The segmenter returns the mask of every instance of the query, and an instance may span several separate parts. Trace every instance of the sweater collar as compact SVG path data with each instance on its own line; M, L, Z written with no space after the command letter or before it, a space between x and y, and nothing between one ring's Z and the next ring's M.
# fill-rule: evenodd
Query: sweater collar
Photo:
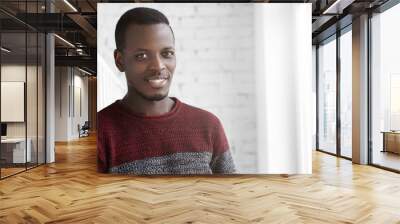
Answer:
M135 117L143 119L159 119L171 117L175 115L177 113L181 106L181 102L175 97L169 97L175 102L174 104L170 111L161 115L152 116L148 116L141 114L136 113L122 104L121 100L117 100L116 103L123 111Z

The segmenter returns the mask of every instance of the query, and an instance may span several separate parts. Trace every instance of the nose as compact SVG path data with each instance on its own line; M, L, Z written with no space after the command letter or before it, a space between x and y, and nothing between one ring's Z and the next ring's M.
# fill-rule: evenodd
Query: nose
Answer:
M155 71L162 71L166 67L162 59L158 54L157 56L153 57L153 59L151 61L150 66L150 70Z

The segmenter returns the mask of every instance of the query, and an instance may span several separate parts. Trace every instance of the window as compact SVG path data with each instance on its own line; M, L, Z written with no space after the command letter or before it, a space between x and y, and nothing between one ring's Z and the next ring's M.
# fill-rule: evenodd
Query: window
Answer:
M372 42L371 57L372 61L371 82L371 122L372 151L371 156L372 164L396 170L400 170L400 132L394 132L400 130L400 64L398 59L400 50L400 31L397 24L400 20L400 5L396 5L391 8L379 14L375 14L371 19L371 38Z
M319 46L318 51L318 102L318 148L321 150L332 153L336 153L336 40L334 39L324 44Z
M340 144L341 142L340 152L341 156L352 158L352 38L351 25L348 29L343 32L340 37L340 123Z

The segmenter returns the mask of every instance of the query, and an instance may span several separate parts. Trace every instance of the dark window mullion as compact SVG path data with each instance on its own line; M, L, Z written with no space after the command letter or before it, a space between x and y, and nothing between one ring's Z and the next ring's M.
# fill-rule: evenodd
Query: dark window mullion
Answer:
M2 53L0 51L0 124L2 124L1 119L1 109L2 111L1 104L1 82L2 76L1 72L2 62L2 56L1 58ZM1 143L0 146L0 179L2 179L2 173L1 175L2 165L1 152L2 150ZM2 27L2 23L0 23L0 48L2 45L2 31L1 33Z
M368 65L367 74L367 106L367 126L368 138L367 136L368 143L367 148L368 146L368 154L367 156L368 164L373 164L373 160L372 129L372 84L371 79L372 75L371 71L372 71L371 59L372 55L372 31L371 27L372 13L371 11L368 12L367 27L367 45L368 49L367 54L367 67Z
M341 74L340 53L340 39L341 33L339 29L336 33L336 152L337 156L341 157L341 109L340 105L341 101L341 87L340 89L341 81Z
M319 149L319 44L317 44L316 47L316 82L315 80L316 86L316 149Z
M48 42L47 38L49 37L49 33L46 31L44 31L44 57L43 55L44 61L44 68L42 68L42 81L44 78L44 118L42 117L44 120L44 133L43 137L44 143L44 159L43 163L46 164L47 162L47 144L48 146L47 137L47 124L48 126L47 117L47 81L48 75L47 60L47 46ZM45 13L49 13L48 7L50 3L46 1L44 1L45 9ZM44 77L43 79L43 75L44 73Z
M25 24L25 85L24 92L25 90L24 97L25 95L24 106L24 111L25 131L25 170L27 170L27 150L28 146L27 137L27 124L28 126L27 117L27 92L28 84L27 86L28 78L27 80L28 66L28 49L27 51L28 45L28 28L26 22ZM27 21L27 0L25 2L25 21Z
M40 33L36 32L36 76L36 120L36 166L40 165L39 164L39 77L39 69L38 71L39 63L39 34ZM39 14L39 1L37 0L36 3L36 13Z

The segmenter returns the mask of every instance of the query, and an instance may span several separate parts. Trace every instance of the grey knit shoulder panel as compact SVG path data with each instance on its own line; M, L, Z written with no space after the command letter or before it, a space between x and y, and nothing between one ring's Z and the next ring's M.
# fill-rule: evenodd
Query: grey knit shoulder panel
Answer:
M201 174L224 173L234 173L235 170L233 161L229 151L228 151L212 159L212 153L208 152L187 152L175 153L168 155L156 157L153 157L122 164L118 166L111 167L109 171L111 173L145 175L155 175L172 174L176 175L183 174Z

